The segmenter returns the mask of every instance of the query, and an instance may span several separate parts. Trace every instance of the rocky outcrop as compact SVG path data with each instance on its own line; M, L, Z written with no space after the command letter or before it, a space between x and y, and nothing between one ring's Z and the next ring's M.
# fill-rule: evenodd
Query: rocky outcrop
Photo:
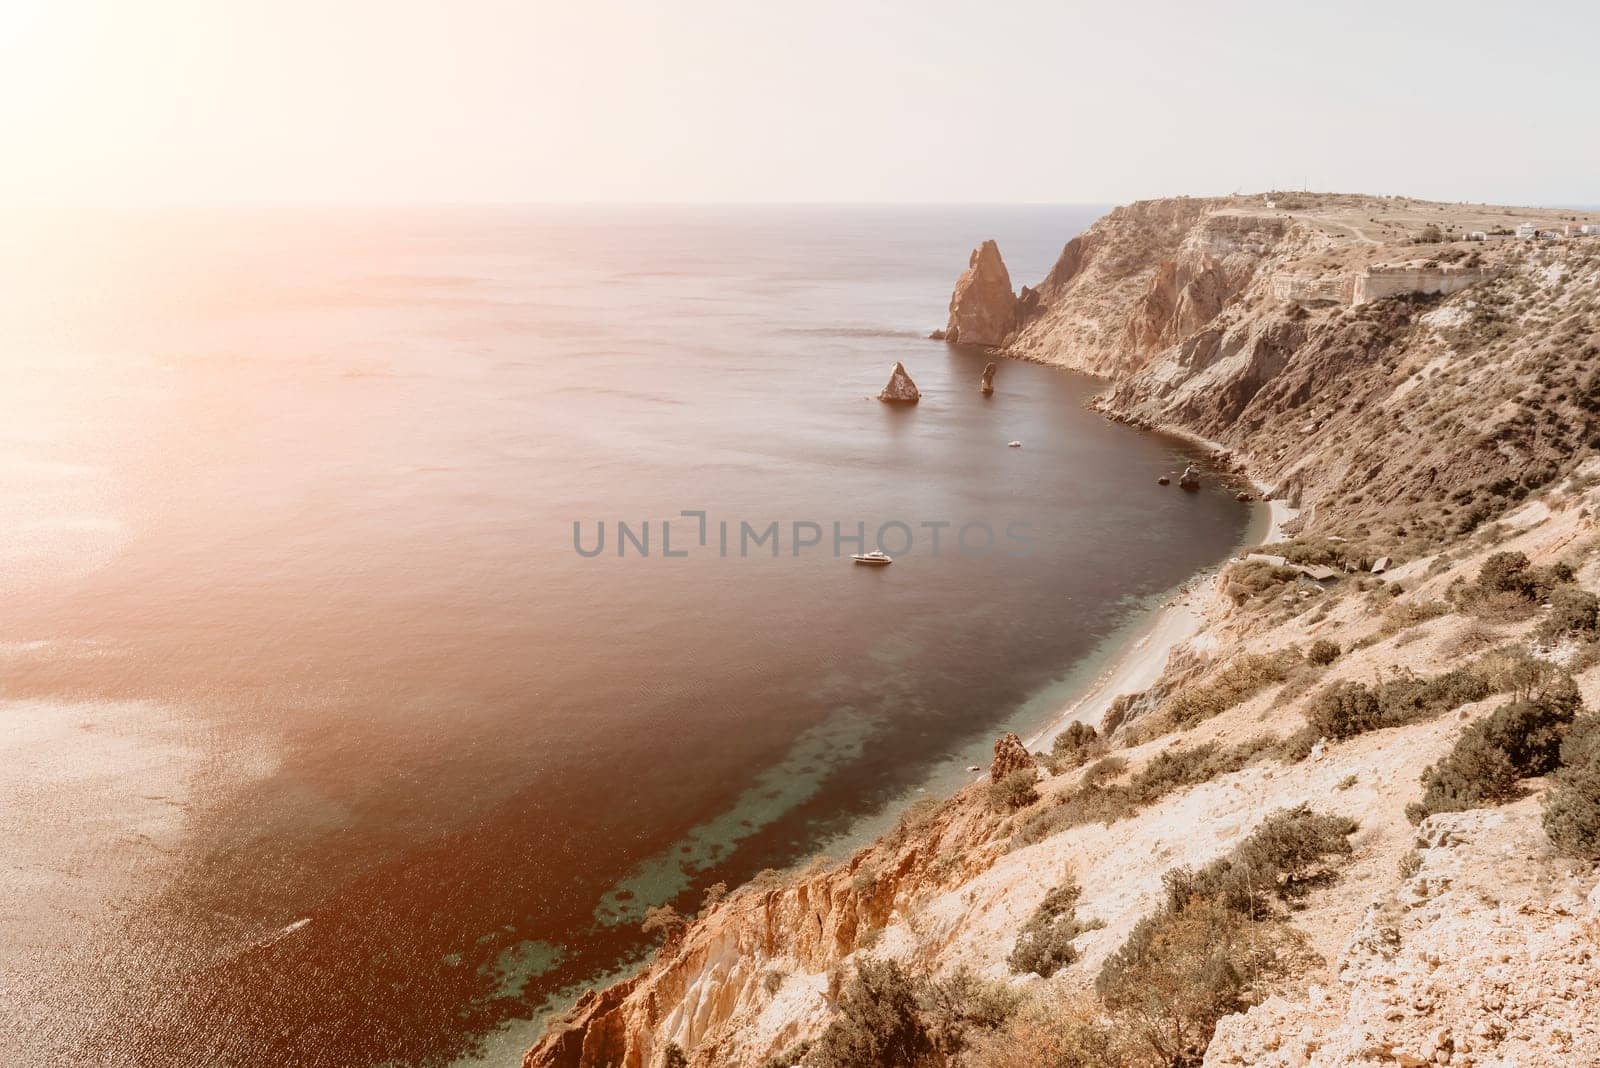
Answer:
M1038 766L1016 733L1008 733L996 741L990 772L990 780L997 783L1014 773L1020 771L1034 771Z
M1373 1065L1465 1065L1558 1068L1600 1064L1600 894L1591 872L1580 873L1548 854L1529 856L1528 844L1543 841L1535 798L1504 808L1432 816L1418 830L1419 870L1371 907L1352 935L1338 965L1338 989L1313 989L1305 1000L1272 997L1248 1012L1222 1019L1204 1059L1205 1068L1369 1068Z
M980 392L986 395L992 394L994 390L993 380L997 371L997 365L993 362L989 362L982 373L980 387Z
M950 301L945 338L950 341L983 346L998 346L1006 343L1015 328L1017 313L1017 299L996 242L989 239L971 253L967 270L958 279Z
M1198 468L1191 464L1186 466L1178 481L1180 488L1188 490L1197 490L1200 485L1200 476Z
M897 361L893 368L888 382L878 396L878 400L886 402L916 404L920 399L920 393L902 363Z

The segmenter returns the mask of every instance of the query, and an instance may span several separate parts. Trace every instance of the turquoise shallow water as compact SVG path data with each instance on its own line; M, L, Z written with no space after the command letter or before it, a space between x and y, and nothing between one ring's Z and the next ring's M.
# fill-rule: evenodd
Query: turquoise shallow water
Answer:
M997 237L1018 284L1037 281L1093 208L802 208L171 213L106 221L5 266L29 296L4 307L5 590L3 695L14 749L5 897L23 944L8 1044L20 1052L151 1063L433 1063L509 1056L543 1005L634 960L643 908L669 900L690 911L703 891L853 840L894 804L977 758L1000 729L1032 727L1159 595L1241 543L1251 512L1218 488L1187 495L1154 484L1190 455L1182 443L1106 422L1083 409L1095 382L1035 365L1004 362L992 399L976 392L986 353L927 341L971 246ZM832 554L832 527L888 531L893 567L860 569ZM914 409L870 399L901 359L925 394ZM721 523L779 534L746 554L718 552ZM652 530L651 553L616 554L617 522ZM574 552L573 523L587 540L604 521L611 539L599 557ZM994 552L952 550L962 527L996 534Z

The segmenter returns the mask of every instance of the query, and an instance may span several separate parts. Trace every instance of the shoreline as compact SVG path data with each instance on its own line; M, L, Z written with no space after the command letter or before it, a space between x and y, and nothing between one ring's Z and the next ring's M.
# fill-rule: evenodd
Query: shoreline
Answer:
M1160 677L1173 650L1202 632L1213 606L1224 561L1202 571L1178 587L1173 597L1153 613L1151 620L1113 654L1107 667L1078 695L1062 707L1023 742L1030 753L1047 748L1072 722L1087 722L1096 728L1116 697L1149 689ZM1248 534L1235 556L1252 551L1283 538L1283 526L1299 513L1282 500L1262 500L1267 507L1263 531ZM1180 436L1220 449L1216 444L1189 434ZM1250 479L1264 495L1266 489L1258 480Z

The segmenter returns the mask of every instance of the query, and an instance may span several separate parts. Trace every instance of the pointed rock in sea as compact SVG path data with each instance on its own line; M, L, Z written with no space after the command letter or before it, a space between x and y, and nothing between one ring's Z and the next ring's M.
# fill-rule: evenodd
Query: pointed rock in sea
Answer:
M920 399L920 393L902 363L897 361L887 384L878 396L879 401L916 404Z

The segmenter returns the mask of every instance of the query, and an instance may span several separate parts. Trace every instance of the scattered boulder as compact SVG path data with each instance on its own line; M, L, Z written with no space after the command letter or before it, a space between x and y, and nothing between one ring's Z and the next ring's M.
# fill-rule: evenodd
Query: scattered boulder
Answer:
M1035 760L1029 753L1017 734L1009 732L995 742L994 749L994 757L990 771L990 780L996 784L1015 772L1035 770L1037 766Z
M897 360L887 384L877 397L881 401L895 403L905 403L916 404L920 399L920 393L902 363Z
M980 392L986 395L993 394L994 390L993 382L997 369L997 364L991 361L987 364L982 373Z
M970 254L968 267L956 283L949 306L949 317L945 335L949 341L992 347L1002 345L1015 327L1017 315L1017 300L996 242L988 240Z
M947 339L946 331L942 329L934 329L928 336L930 340L942 341Z
M1200 485L1199 470L1191 463L1185 469L1178 480L1180 488L1188 490L1197 490Z
M1157 480L1158 485L1165 486L1170 484L1171 480L1168 476L1160 476Z
M1240 491L1236 493L1235 498L1237 501L1246 502L1254 499L1254 495L1247 491Z

